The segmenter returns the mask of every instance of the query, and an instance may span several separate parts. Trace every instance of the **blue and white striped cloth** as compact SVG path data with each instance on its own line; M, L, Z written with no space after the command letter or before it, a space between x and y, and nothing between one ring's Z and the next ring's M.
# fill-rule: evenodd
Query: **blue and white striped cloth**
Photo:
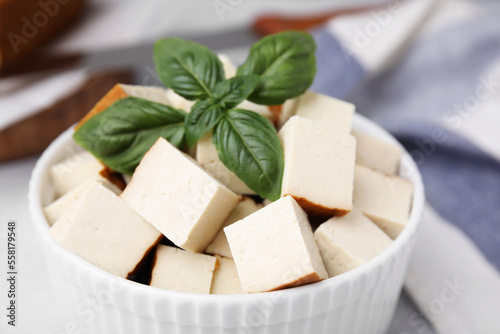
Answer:
M424 217L420 235L405 284L406 291L438 333L500 334L500 29L500 5L455 0L429 1L412 0L372 12L333 20L313 33L318 45L318 75L311 89L353 102L357 107L357 111L378 123L397 137L417 162L423 175L428 203ZM413 333L427 333L416 315L408 318Z

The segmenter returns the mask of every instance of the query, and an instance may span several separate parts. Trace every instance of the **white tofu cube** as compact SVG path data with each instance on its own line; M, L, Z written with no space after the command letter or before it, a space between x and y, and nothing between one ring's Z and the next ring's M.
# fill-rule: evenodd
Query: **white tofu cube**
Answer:
M334 217L319 226L314 235L321 253L324 264L330 277L338 275L351 270L365 263L380 253L392 244L392 240L358 209L354 207L350 213L342 217Z
M150 286L171 290L186 292L205 294L209 294L211 288L213 276L216 265L216 258L212 256L191 252L168 246L162 245L158 245L156 251Z
M290 118L296 115L298 103L300 98L300 96L295 98L286 100L282 106L281 113L279 114L278 125L278 129L282 128Z
M228 79L234 77L236 74L237 70L235 66L232 62L229 57L223 54L218 54L218 56L223 65L223 67L225 74L226 79Z
M227 258L232 258L231 252L223 228L228 226L248 216L263 207L263 205L254 202L251 198L245 197L236 207L228 218L224 223L221 229L218 233L214 240L207 246L205 252L209 254L217 254L223 256Z
M348 135L351 131L352 117L356 107L352 104L341 100L311 91L308 91L294 99L286 101L279 122L282 127L293 115L302 117L326 126L332 131Z
M272 201L268 199L264 199L262 203L263 206L267 206L273 203L275 201Z
M170 105L171 101L167 95L168 90L162 87L148 86L139 86L120 84L116 84L82 119L76 126L76 129L95 115L106 109L119 99L130 97L137 97L161 104Z
M172 90L168 89L166 93L168 100L168 105L169 105L175 108L183 110L189 113L191 111L191 107L196 103L193 101L188 100L181 96L177 94Z
M123 174L122 177L123 175L123 179L125 183L125 185L128 185L130 183L131 179L131 175Z
M99 173L104 167L93 155L86 151L80 151L68 157L62 161L50 167L49 172L49 176L57 198L65 194L85 182L91 179L96 180L102 179L102 177Z
M275 121L275 117L273 113L269 108L268 106L256 104L247 100L245 100L238 105L237 108L244 109L255 112L259 114L270 121L273 125Z
M364 165L381 171L390 174L397 174L399 167L402 151L400 147L390 144L369 135L353 131L352 134L356 139L356 163Z
M253 293L271 291L316 282L328 277L310 226L306 214L291 196L286 196L243 219L229 226L224 228L238 272L243 289L247 293Z
M172 104L169 98L168 99L167 89L163 88L164 87L148 86L133 85L117 84L126 94L128 96L140 98L151 101L157 103L168 105Z
M361 165L356 165L355 170L353 203L357 207L369 218L374 222L387 234L394 239L398 236L405 226L409 218L410 211L414 186L412 182L398 176L386 174Z
M219 158L218 153L211 139L212 134L210 133L204 136L198 141L196 151L196 160L208 173L232 191L238 194L251 195L256 193L251 189L232 172L225 166Z
M49 226L52 226L69 208L94 181L93 179L84 182L44 208L43 210ZM121 189L120 189L102 176L99 180L103 185L117 195L121 194Z
M281 196L290 195L309 213L320 216L342 215L350 211L352 206L352 198L355 157L355 139L352 135L339 134L324 126L301 117L293 116L278 133L284 149L284 156L285 162Z
M242 198L232 192L209 175L191 158L177 149L164 139L160 137L143 158L132 177L131 181L120 196L126 202L175 244L180 247L195 252L203 252L208 244L213 240L224 222Z
M242 294L244 293L240 282L235 263L232 259L216 256L218 260L218 265L215 269L210 293L213 294Z
M128 205L100 182L95 180L48 231L50 235L65 248L100 268L120 277L126 278L133 274L137 266L162 237L161 233L148 223Z

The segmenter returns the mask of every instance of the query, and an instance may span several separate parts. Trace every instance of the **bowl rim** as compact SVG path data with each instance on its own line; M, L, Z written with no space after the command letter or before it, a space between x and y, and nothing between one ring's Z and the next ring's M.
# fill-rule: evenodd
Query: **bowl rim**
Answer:
M43 240L39 247L50 246L67 259L80 266L80 269L106 280L110 283L119 282L133 294L146 294L154 299L173 298L180 301L191 302L195 301L207 306L213 303L223 303L232 304L246 302L253 303L279 297L293 298L305 294L309 294L322 287L333 289L354 280L359 279L397 254L416 232L418 226L421 219L425 201L424 188L421 175L414 160L411 156L395 138L374 122L359 114L355 113L353 117L353 131L370 134L382 140L396 145L402 149L401 170L405 169L408 175L403 175L414 183L414 190L410 216L406 226L401 233L388 248L366 263L346 273L315 283L292 288L262 293L223 295L190 293L163 289L153 287L116 276L101 269L61 246L48 234L49 226L44 216L41 199L43 189L42 182L50 166L56 162L53 157L72 141L73 125L57 137L42 154L35 166L32 173L29 185L28 197L31 220L38 238Z

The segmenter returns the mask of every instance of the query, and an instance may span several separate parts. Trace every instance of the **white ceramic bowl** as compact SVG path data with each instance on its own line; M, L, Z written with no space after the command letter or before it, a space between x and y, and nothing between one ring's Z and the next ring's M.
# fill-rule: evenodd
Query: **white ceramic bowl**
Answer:
M33 223L46 259L59 283L59 292L71 294L84 333L149 333L201 333L205 334L218 333L278 333L319 334L323 333L368 334L384 334L392 317L401 289L408 262L415 240L416 232L423 208L424 194L421 178L415 163L405 151L401 165L401 174L414 182L415 190L410 219L402 233L389 248L367 263L345 274L320 282L295 288L266 293L247 295L202 295L158 289L116 277L94 266L62 247L48 235L49 227L41 210L52 198L53 191L48 179L48 168L75 150L76 146L71 137L73 130L69 129L53 142L40 158L33 172L29 192L30 209ZM396 140L377 125L356 114L352 125L355 130L373 135L385 141L397 144Z

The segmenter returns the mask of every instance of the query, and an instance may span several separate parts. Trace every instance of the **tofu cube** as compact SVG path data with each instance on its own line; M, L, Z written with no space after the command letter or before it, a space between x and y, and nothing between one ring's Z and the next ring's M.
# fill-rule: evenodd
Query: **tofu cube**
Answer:
M353 203L357 207L369 218L374 222L388 235L393 239L399 235L405 226L409 218L410 211L414 186L412 182L398 176L385 174L379 171L360 165L356 165L355 170Z
M232 255L223 228L228 226L244 218L258 210L264 206L261 204L255 203L255 201L248 197L245 197L236 207L232 212L228 219L224 223L221 229L218 233L214 240L207 246L205 252L209 254L217 254L223 256L227 258L232 258Z
M210 292L212 294L242 294L244 293L240 282L235 263L232 259L216 256L218 260L218 265L215 269Z
M123 98L130 97L137 97L161 104L170 105L171 102L167 94L168 90L162 87L150 86L138 86L121 84L117 84L82 118L75 128L79 127L95 115L106 109L116 101Z
M247 100L245 100L238 105L237 108L244 109L255 112L259 114L270 121L270 122L274 124L275 120L275 118L274 113L270 110L268 106L262 105L257 104Z
M100 182L95 180L57 221L49 230L49 234L60 244L65 248L100 268L120 277L126 278L132 275L140 262L157 243L162 237L161 233L148 223L128 205Z
M162 87L152 86L130 85L121 84L117 84L114 89L122 89L125 94L129 96L140 98L151 101L157 103L166 105L170 105L171 103L170 99L168 98L167 89Z
M353 182L355 159L355 139L352 135L339 134L324 126L301 117L293 116L278 133L284 149L284 156L285 162L281 196L291 195L308 213L319 216L343 215L351 211L352 203Z
M316 282L329 277L324 266L306 214L291 196L286 196L243 219L231 225L224 228L237 269L244 293L254 293L270 291Z
M169 105L175 108L183 110L187 112L191 112L191 107L196 103L193 101L188 100L181 96L175 93L172 89L168 89L166 92L167 97L168 101L168 105Z
M355 111L355 105L329 96L310 91L306 91L305 93L294 99L285 102L279 123L282 127L292 116L300 116L326 126L332 131L342 134L348 134L351 132L352 116Z
M88 180L99 180L103 178L100 174L104 167L93 155L86 151L81 151L71 155L62 161L51 166L49 170L49 177L53 186L56 197L57 198L67 193Z
M298 103L300 98L300 96L295 98L289 99L284 102L282 106L281 113L279 113L278 124L278 129L282 128L290 118L296 115Z
M322 256L323 262L330 277L336 276L351 270L365 263L380 253L392 244L392 240L357 208L354 208L350 213L342 217L334 217L319 226L314 235L320 250Z
M158 245L156 251L150 286L171 290L186 292L205 294L209 294L211 288L213 276L216 265L216 258L212 256L191 252L168 246L162 245Z
M81 195L89 186L95 180L91 179L78 186L44 208L43 210L49 226L52 226L69 208ZM117 195L121 194L121 189L103 177L98 181L101 181L103 186L107 188Z
M372 136L365 134L353 131L352 134L356 139L356 163L370 167L389 174L397 174L399 167L402 151L400 147L387 143Z
M180 151L163 138L159 138L145 155L134 173L130 182L120 196L126 202L177 246L195 252L203 252L207 246L212 241L231 212L242 198L232 192L205 172L193 159Z
M211 139L211 132L202 137L197 143L196 156L197 161L207 172L233 192L239 194L252 195L256 193L251 189L232 172L225 166L219 158L216 148Z
M235 66L228 56L223 54L218 54L218 57L221 62L222 62L225 75L226 79L228 79L234 77L236 74L237 70Z

